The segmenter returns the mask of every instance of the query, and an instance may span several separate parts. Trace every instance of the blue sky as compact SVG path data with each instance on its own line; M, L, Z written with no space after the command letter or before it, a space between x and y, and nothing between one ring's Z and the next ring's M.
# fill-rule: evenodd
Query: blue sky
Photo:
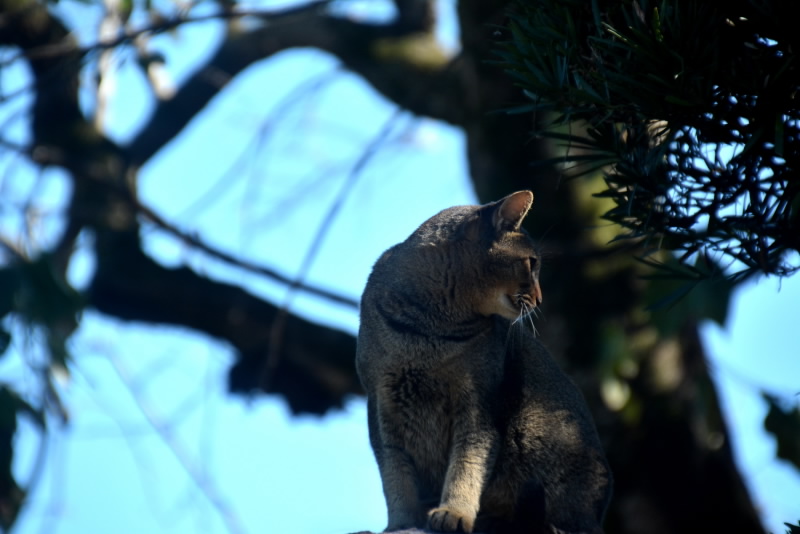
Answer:
M70 346L76 358L71 378L59 386L71 415L70 425L54 433L47 450L48 462L19 527L21 533L281 532L327 534L382 529L386 522L380 483L367 440L364 403L354 398L344 410L324 418L290 417L282 401L272 398L241 399L224 393L225 373L235 355L227 345L182 329L125 324L88 311ZM285 53L241 75L180 137L142 169L139 191L146 204L214 245L290 273L298 270L315 233L364 147L388 122L392 130L350 192L307 276L309 280L358 297L373 262L384 249L405 238L420 222L444 207L475 201L467 178L462 136L452 128L399 113L356 76L341 72L300 102L286 100L298 84L336 71L337 61L313 50ZM712 365L735 437L735 452L770 529L778 533L783 521L800 519L800 476L774 457L774 444L761 427L766 408L758 394L764 388L789 397L799 391L800 363L793 337L800 296L800 277L782 281L764 280L736 293L727 329L704 325ZM167 265L187 264L211 276L244 285L252 292L280 302L286 297L283 287L208 259L154 228L145 229L147 251ZM142 123L153 103L129 58L119 53L118 94L109 116L109 135L123 141ZM156 39L177 82L212 48L219 29L204 23ZM64 202L65 178L50 170L37 181L33 169L23 170L30 178L0 181L4 202L22 199L36 186L39 201L57 213L43 219L40 231L44 238L60 225L57 210ZM356 331L356 313L302 296L291 300L291 307L317 321ZM24 481L32 468L39 435L25 426L19 434L17 472ZM15 358L0 360L0 376L25 386L27 378L17 349ZM78 286L86 280L94 262L84 247L78 254L69 274ZM61 8L87 32L94 31L89 8L63 4ZM5 209L0 214L0 229L19 228L21 222ZM11 162L4 156L0 168L4 174Z

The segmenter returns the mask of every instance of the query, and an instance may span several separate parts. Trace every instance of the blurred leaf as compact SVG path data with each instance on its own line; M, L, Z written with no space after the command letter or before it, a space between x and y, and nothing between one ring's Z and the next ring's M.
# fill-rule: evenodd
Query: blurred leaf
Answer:
M8 531L15 522L25 497L25 492L20 488L15 479L12 472L14 436L17 426L17 413L22 403L17 394L3 384L0 388L0 525L3 531Z
M4 330L0 329L0 355L3 355L8 348L10 344L11 340L11 334Z
M121 18L123 26L127 22L133 10L133 0L119 0L116 7L118 16Z
M723 275L718 265L699 254L694 265L682 264L671 255L667 261L662 263L647 259L639 260L657 270L655 273L643 278L658 279L657 283L648 284L647 296L648 308L652 313L653 322L665 336L676 333L688 318L697 321L709 319L724 327L727 318L731 294L736 284L734 280Z
M706 250L743 264L743 276L756 272L786 276L800 269L798 258L797 196L800 189L793 183L800 163L800 115L796 103L798 64L788 3L774 2L717 3L692 0L681 2L593 2L590 11L585 3L565 0L518 0L512 17L511 39L501 45L500 63L533 99L537 109L552 110L552 129L581 124L614 133L610 136L592 138L580 143L580 151L565 151L561 164L578 164L579 159L606 153L612 166L591 168L605 172L607 189L598 193L617 204L605 217L621 227L619 235L627 239L643 237L661 241L666 249L675 251ZM750 205L752 191L761 191L743 216L740 207ZM723 154L721 147L736 147L735 158ZM531 112L519 105L519 112Z
M764 422L765 429L775 437L777 445L777 457L792 463L800 471L800 407L796 406L790 410L784 409L777 398L767 393L761 393L769 406L769 410Z
M62 276L55 271L48 256L44 255L36 260L22 264L18 266L22 280L22 290L16 304L16 311L28 320L49 328L57 327L67 329L77 324L77 319L82 307L82 301L80 295L64 281Z
M67 370L68 353L66 346L66 341L78 325L79 318L84 305L81 295L64 280L63 275L55 269L50 258L46 253L34 260L22 259L0 270L0 319L11 312L26 325L42 328L46 336L52 364ZM11 340L10 333L0 329L0 354L3 354Z
M795 525L788 523L784 523L784 525L788 528L787 533L788 534L800 534L800 522L799 520L797 525Z
M19 283L17 272L13 267L6 267L0 270L0 319L12 311L14 304L14 299Z
M4 384L0 386L0 433L10 432L13 433L16 429L16 415L18 403L17 402L18 397L15 392ZM2 456L0 456L0 470L5 463L2 460Z

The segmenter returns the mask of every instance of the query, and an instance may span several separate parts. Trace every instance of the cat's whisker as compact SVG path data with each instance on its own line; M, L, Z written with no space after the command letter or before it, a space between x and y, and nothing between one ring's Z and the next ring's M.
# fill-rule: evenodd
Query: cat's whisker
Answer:
M525 324L524 320L526 316L525 310L521 308L519 315L511 323L506 336L506 346L516 346L517 344L526 342L524 332Z
M519 342L524 342L524 335L523 330L525 327L524 319L525 315L524 310L520 310L520 313L516 319L511 323L511 327L509 330L509 336L513 330L515 334L515 340Z
M512 327L519 323L524 324L526 320L531 326L534 336L538 336L538 331L535 326L533 320L533 316L538 313L536 307L530 305L520 296L517 297L517 301L520 307L520 312L518 317L512 322Z
M534 307L530 309L530 310L526 315L530 323L534 336L537 337L539 335L534 323L533 318L533 317L536 313L536 308Z

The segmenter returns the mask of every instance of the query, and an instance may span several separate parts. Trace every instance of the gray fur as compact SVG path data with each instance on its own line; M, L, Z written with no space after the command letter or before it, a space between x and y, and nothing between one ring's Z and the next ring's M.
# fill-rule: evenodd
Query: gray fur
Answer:
M522 321L513 321L537 307L542 297L538 282L539 260L531 240L519 227L531 205L534 195L524 190L490 205L448 208L428 220L405 241L386 251L375 265L363 295L356 367L367 394L370 439L380 470L389 516L387 531L414 527L445 531L508 533L569 532L599 532L611 490L611 475L583 396Z

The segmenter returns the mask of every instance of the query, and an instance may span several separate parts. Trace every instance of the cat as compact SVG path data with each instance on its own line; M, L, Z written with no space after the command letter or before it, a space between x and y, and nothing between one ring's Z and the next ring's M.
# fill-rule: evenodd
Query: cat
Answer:
M524 323L543 300L539 282L540 259L529 235L520 227L534 200L531 191L521 191L484 206L459 206L446 209L423 223L408 239L386 251L376 262L362 297L356 360L357 371L367 395L369 439L379 467L388 513L387 531L415 527L447 532L530 533L602 533L601 525L611 496L612 476L583 396Z

